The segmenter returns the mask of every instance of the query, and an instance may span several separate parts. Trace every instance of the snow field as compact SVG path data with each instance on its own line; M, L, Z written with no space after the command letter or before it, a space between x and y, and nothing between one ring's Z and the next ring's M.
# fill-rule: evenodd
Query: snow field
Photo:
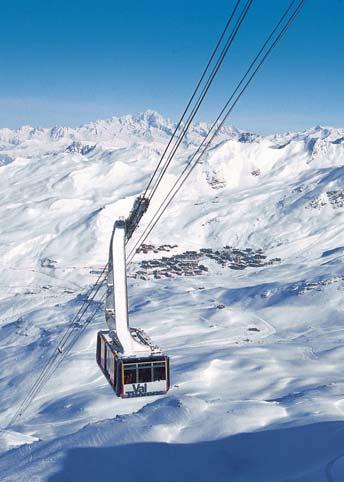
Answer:
M131 325L141 327L171 357L172 387L167 396L124 401L116 398L95 363L95 334L105 325L103 313L99 313L68 357L18 423L0 435L0 480L60 481L89 480L114 474L127 480L185 481L288 482L341 482L344 477L343 421L344 415L343 332L343 207L331 201L328 192L344 190L344 130L318 127L308 131L267 137L250 136L248 142L240 141L241 132L227 127L202 163L197 168L148 240L154 244L178 244L173 253L208 247L262 248L269 257L281 257L281 264L235 271L209 262L209 272L201 276L153 280L129 279ZM141 115L96 122L79 128L0 130L1 156L8 156L14 161L1 166L0 187L2 195L0 246L2 276L0 291L1 427L13 414L82 302L83 297L107 259L109 241L114 219L129 212L135 196L142 192L174 126L156 113L148 112ZM169 187L204 134L204 125L195 125L144 219L141 232ZM84 153L65 150L74 142L95 147ZM151 258L141 253L136 260Z

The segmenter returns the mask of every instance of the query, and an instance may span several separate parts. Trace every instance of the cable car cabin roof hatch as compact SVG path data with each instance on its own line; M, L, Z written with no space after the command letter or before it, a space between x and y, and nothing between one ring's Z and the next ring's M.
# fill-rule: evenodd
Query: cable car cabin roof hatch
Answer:
M97 343L97 363L117 395L123 398L162 394L166 393L170 387L169 360L141 329L129 327L128 310L126 260L125 248L127 224L126 220L120 219L115 222L110 244L107 279L107 287L105 313L106 322L109 329L98 332Z

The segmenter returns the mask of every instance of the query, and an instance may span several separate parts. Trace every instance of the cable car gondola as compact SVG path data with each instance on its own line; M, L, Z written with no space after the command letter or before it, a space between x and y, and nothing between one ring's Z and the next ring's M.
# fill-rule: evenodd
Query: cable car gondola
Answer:
M108 330L98 332L97 343L97 363L113 389L118 396L125 398L163 394L167 392L169 388L169 358L162 354L157 354L147 357L127 357L118 350L118 346L110 336Z
M166 393L170 388L169 360L141 329L129 328L127 290L126 258L125 247L128 232L132 232L131 228L127 231L127 226L133 218L137 224L137 211L134 216L130 215L127 221L120 219L115 222L110 244L107 280L107 287L105 317L109 329L97 332L97 363L110 384L117 395L123 398L137 397L162 394Z

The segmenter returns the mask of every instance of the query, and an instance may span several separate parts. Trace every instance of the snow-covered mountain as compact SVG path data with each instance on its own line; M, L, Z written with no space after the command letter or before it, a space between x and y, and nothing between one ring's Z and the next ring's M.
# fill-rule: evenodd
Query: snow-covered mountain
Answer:
M282 479L295 482L344 481L343 419L344 415L343 335L344 241L344 129L318 126L303 132L261 136L225 127L147 241L147 245L130 268L130 314L133 325L142 327L171 357L173 387L167 396L126 401L116 399L95 363L95 332L105 324L101 313L82 337L75 349L16 426L1 433L0 480L97 480L101 476L122 475L126 481L146 480L275 482ZM176 125L152 110L139 114L98 121L76 128L35 129L27 126L16 130L0 129L1 255L2 280L0 286L1 425L5 426L53 350L59 337L79 307L85 293L106 261L113 220L128 213L136 196L143 191ZM207 124L193 124L143 221L140 233L149 221L164 194L207 133ZM185 251L193 251L197 261L192 268L182 262Z
M163 118L160 114L154 111L148 110L136 115L127 115L88 123L78 128L66 128L57 126L50 128L35 128L28 126L24 126L14 130L4 128L0 129L0 141L4 143L15 144L30 140L48 141L51 140L67 139L80 141L85 140L91 140L95 142L108 141L114 146L118 140L128 142L129 135L132 143L135 138L142 142L145 139L149 141L157 141L171 135L175 128L175 123L168 119ZM206 123L193 124L189 131L189 142L196 141L205 134L208 127ZM223 127L222 134L229 136L236 136L240 135L240 131L230 127Z

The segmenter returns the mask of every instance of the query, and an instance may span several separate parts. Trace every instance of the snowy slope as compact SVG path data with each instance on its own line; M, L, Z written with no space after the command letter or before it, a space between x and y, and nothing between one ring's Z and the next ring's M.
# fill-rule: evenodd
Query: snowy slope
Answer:
M167 243L177 246L167 253L140 253L130 269L130 315L133 325L141 327L171 356L173 387L167 396L125 401L116 399L95 363L95 334L105 323L101 311L65 362L16 426L0 434L0 480L64 481L93 480L115 473L126 480L184 481L309 482L344 480L344 350L343 345L344 231L344 129L317 127L301 132L263 137L226 127L147 241L156 247ZM142 192L175 126L152 110L141 114L90 123L78 128L35 129L27 126L17 130L0 129L0 176L1 204L0 260L2 271L0 294L1 426L5 426L57 344L57 340L82 303L82 297L97 277L96 271L105 264L113 220L128 213L136 196ZM252 249L280 262L236 270L206 258L208 271L196 276L136 277L140 260L181 255L188 250L223 249L226 245L242 251ZM167 186L171 185L208 130L205 123L193 126L140 228L148 222Z

